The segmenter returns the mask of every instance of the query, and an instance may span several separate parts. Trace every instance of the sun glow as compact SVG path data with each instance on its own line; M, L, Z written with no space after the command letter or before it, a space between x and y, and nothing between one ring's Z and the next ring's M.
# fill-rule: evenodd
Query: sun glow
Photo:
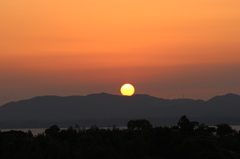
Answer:
M128 96L132 96L134 94L135 90L136 89L132 86L134 85L129 84L125 84L121 87L120 92L123 94L121 95Z

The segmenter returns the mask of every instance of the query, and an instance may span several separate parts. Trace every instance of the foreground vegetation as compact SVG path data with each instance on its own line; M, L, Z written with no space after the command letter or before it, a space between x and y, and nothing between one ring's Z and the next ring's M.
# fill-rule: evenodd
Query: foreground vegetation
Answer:
M127 125L127 129L120 129L114 126L112 129L101 129L95 126L94 126L89 129L79 128L79 126L71 127L65 130L61 130L58 126L54 125L44 131L46 132L34 136L31 131L27 132L17 131L0 132L0 158L3 159L29 158L40 159L96 159L174 159L180 158L191 159L240 159L240 133L232 129L228 124L220 124L215 127L212 127L189 120L186 116L182 116L176 126L172 127L153 127L149 121L142 119L129 121Z

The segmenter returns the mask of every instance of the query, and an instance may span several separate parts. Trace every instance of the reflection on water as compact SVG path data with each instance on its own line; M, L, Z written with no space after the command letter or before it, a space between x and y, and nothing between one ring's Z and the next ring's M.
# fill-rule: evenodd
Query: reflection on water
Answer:
M1 129L1 132L9 131L14 130L15 131L19 131L28 132L30 130L34 136L35 135L36 135L44 133L45 129L48 129L46 128L26 128L22 129ZM61 130L65 129L67 128L61 128Z
M26 128L22 129L1 129L0 131L2 132L14 130L15 131L19 131L28 132L30 130L34 136L35 135L36 135L44 133L45 129L48 129L46 128ZM240 125L232 125L231 127L236 130L239 131L240 131ZM108 129L112 129L112 127L100 127L98 128ZM127 127L125 127L120 127L120 129L123 129ZM61 128L61 130L68 129L66 128ZM87 127L86 129L88 129Z
M0 129L1 132L12 131L10 130L19 131L28 132L30 130L34 136L35 135L36 135L44 133L44 131L48 128L26 128L22 129ZM107 129L111 129L114 127L100 127L98 128ZM120 129L124 129L127 127L117 127ZM62 130L66 129L68 128L59 128ZM91 127L85 127L87 129Z
M232 125L231 127L236 130L239 131L240 131L240 125Z

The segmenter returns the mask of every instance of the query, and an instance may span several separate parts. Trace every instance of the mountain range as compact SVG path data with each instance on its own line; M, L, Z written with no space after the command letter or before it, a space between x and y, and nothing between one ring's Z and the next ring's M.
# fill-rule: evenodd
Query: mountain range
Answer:
M96 124L98 126L105 126L109 127L114 125L119 126L126 126L127 122L132 119L146 119L156 126L167 126L176 125L179 119L182 115L186 115L192 121L196 121L210 125L225 123L233 125L240 125L240 96L235 94L228 94L220 96L216 96L206 101L202 100L184 99L164 99L142 94L138 94L131 96L127 96L113 95L105 93L101 93L99 94L92 94L85 96L69 96L65 97L55 96L41 96L30 99L7 103L0 107L0 128L38 128L42 127L44 128L56 124L62 127L66 127L77 124L80 126L88 127Z

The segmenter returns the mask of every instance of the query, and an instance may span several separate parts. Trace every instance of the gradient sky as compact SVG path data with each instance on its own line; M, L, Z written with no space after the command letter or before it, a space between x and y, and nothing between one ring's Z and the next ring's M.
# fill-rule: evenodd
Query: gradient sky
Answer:
M176 98L182 98L183 94L187 98L206 100L214 96L229 93L240 94L240 0L234 0L67 0L6 0L0 2L0 105L9 102L41 95L58 95L62 96L77 95L84 95L104 92L121 95L119 90L122 84L130 83L135 86L137 94L147 94L158 97L171 99Z

